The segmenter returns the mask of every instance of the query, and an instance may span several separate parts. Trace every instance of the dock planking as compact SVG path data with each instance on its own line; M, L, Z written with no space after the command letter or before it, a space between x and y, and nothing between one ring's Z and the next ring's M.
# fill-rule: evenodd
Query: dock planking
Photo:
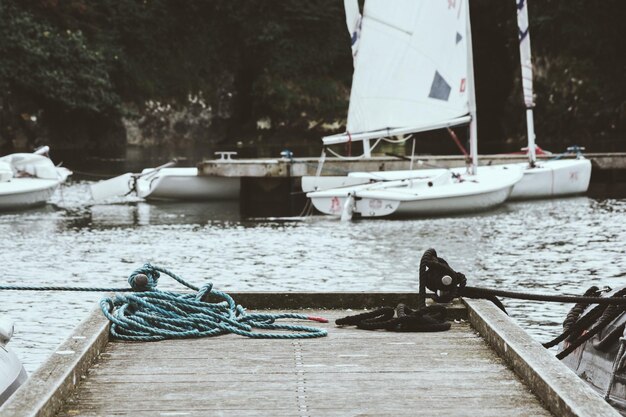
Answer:
M402 414L477 416L544 416L553 415L604 416L619 415L570 371L530 338L505 315L488 302L468 301L468 320L455 320L450 331L435 333L400 333L381 331L367 331L333 325L333 320L358 311L336 310L306 310L306 314L325 316L331 322L327 324L315 324L328 329L328 337L316 339L250 339L235 335L144 343L109 341L95 351L93 345L102 342L100 334L106 333L106 323L96 310L86 325L70 338L76 351L92 352L74 363L87 370L70 376L57 361L46 365L0 410L1 416L223 416L396 416ZM45 379L56 373L70 379L75 389L64 389L64 395L35 393L35 398L29 398L27 385L39 386L42 372ZM554 369L529 370L527 365L543 361L542 367ZM49 383L52 391L63 384ZM41 401L47 395L55 399L51 402ZM528 349L532 358L524 358Z
M352 415L399 415L411 410L428 410L429 414L535 416L550 415L533 395L467 323L458 323L451 331L443 333L399 333L378 331L372 332L348 328L334 329L334 325L326 325L330 332L329 337L311 340L253 340L231 335L211 339L167 341L156 343L110 343L96 366L90 369L89 376L60 412L58 417L109 415L147 416L166 415L194 416L211 415L331 416ZM342 311L315 311L333 320L346 314Z
M305 157L296 158L256 159L206 160L197 164L199 175L209 176L268 178L285 178L315 175L319 164L319 158ZM324 169L322 175L344 175L348 172L365 171L386 171L411 169L412 164L404 158L388 156L374 156L370 158L352 159L330 157L324 158ZM594 174L598 171L621 171L626 170L626 153L586 153L585 157L591 160ZM466 165L465 158L461 155L416 155L416 160L422 161L423 165L418 165L412 168L421 169L436 167L447 168L462 167ZM528 162L527 155L502 154L498 155L478 155L482 165L521 163ZM549 160L556 157L563 158L575 158L574 153L565 155L537 155L538 161Z

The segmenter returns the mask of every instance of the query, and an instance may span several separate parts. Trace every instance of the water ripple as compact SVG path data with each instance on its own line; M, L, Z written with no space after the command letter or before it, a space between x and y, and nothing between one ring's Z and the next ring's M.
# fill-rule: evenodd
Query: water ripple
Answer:
M4 241L0 262L4 267L3 284L125 287L127 275L147 261L171 269L193 283L213 282L216 288L228 291L417 291L419 257L431 246L457 270L465 273L471 285L542 293L581 294L591 285L622 286L626 280L625 240L626 200L594 200L584 197L553 200L511 203L493 212L475 215L413 220L371 220L346 223L320 216L301 219L244 219L240 217L238 203L188 203L152 204L121 199L104 204L91 205L86 196L87 182L74 182L54 196L54 204L27 212L0 214L0 234ZM87 314L102 295L91 293L42 293L6 291L0 294L0 314L16 320L16 335L11 343L31 373ZM557 335L569 305L503 300L511 315L536 338L543 341ZM180 289L177 283L163 279L161 289Z

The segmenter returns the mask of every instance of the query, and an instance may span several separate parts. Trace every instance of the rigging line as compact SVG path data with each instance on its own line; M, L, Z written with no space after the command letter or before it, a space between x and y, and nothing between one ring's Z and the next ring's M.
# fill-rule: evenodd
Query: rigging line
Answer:
M430 167L428 168L444 169L449 171L452 172L452 168L441 165L436 164L428 163L423 160L419 159L416 159L418 165L423 166ZM385 155L388 156L394 157L405 160L409 161L413 158L403 155L401 155L393 153L386 152Z
M415 154L415 149L416 141L414 137L412 145L412 149L410 163L410 170L413 170L413 165Z
M454 141L465 157L465 158L469 158L469 154L468 153L461 143L454 131L449 127L447 127L447 130L450 135Z
M366 154L362 154L358 156L354 157L350 156L346 157L341 155L333 150L329 147L331 145L326 145L326 150L336 157L343 160L360 160L364 158ZM376 140L376 142L369 148L372 150L382 141L382 137Z
M320 158L318 161L318 165L317 167L315 176L318 177L320 176L323 168L326 156L326 154L324 148L322 148L322 152L321 153Z
M348 136L349 139L346 146L347 148L348 157L349 156L353 156L351 155L352 147L352 137L350 133L351 132L346 132Z
M407 30L400 27L396 25L391 24L381 19L379 19L369 15L365 15L362 17L372 21L384 26L394 29L409 36L413 36L413 32Z
M395 139L383 138L381 139L388 143L398 144L402 144L407 142L408 140L412 138L412 135L409 135L407 138L403 139Z

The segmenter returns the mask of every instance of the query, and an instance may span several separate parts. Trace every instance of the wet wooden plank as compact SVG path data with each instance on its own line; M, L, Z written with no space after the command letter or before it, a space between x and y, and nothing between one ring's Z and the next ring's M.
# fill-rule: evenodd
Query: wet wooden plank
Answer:
M252 340L233 335L197 340L184 340L143 343L112 342L75 393L58 413L59 417L82 416L195 416L218 415L327 416L367 415L378 416L407 414L411 410L427 410L430 415L533 416L550 415L533 394L466 322L454 323L452 331L440 333L400 333L358 330L350 327L338 328L331 323L324 325L329 331L329 337L309 340ZM312 313L334 319L345 315L345 311L321 311Z
M59 349L63 354L54 355L0 410L2 417L49 416L195 416L218 415L326 416L363 415L379 416L409 414L480 416L550 416L535 394L550 393L543 401L557 415L617 415L599 396L577 398L580 380L558 379L569 371L491 304L469 301L470 323L458 319L450 331L437 333L397 333L339 328L331 323L336 318L362 310L310 311L306 314L329 316L328 337L308 340L260 340L228 335L212 338L144 343L108 342L107 321L96 311ZM265 293L260 298L251 293L249 302L275 302ZM348 293L325 299L342 303L351 298ZM375 305L381 301L380 294L373 298L366 296L361 300ZM549 372L537 369L531 374L519 370L525 368L549 368ZM279 294L276 300L285 300L285 294ZM576 400L593 403L581 406ZM564 400L569 404L565 409L561 404ZM518 378L510 366L523 377ZM387 300L394 295L381 295Z

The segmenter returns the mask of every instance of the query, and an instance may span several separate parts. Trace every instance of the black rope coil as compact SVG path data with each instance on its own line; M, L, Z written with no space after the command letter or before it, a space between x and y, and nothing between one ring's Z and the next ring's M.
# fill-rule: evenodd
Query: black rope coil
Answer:
M353 325L360 329L369 330L373 330L382 329L390 331L403 332L433 332L449 330L451 326L450 322L446 322L446 310L444 306L438 305L434 305L420 309L413 310L404 304L398 304L397 308L383 307L372 311L337 319L335 323L340 326Z

